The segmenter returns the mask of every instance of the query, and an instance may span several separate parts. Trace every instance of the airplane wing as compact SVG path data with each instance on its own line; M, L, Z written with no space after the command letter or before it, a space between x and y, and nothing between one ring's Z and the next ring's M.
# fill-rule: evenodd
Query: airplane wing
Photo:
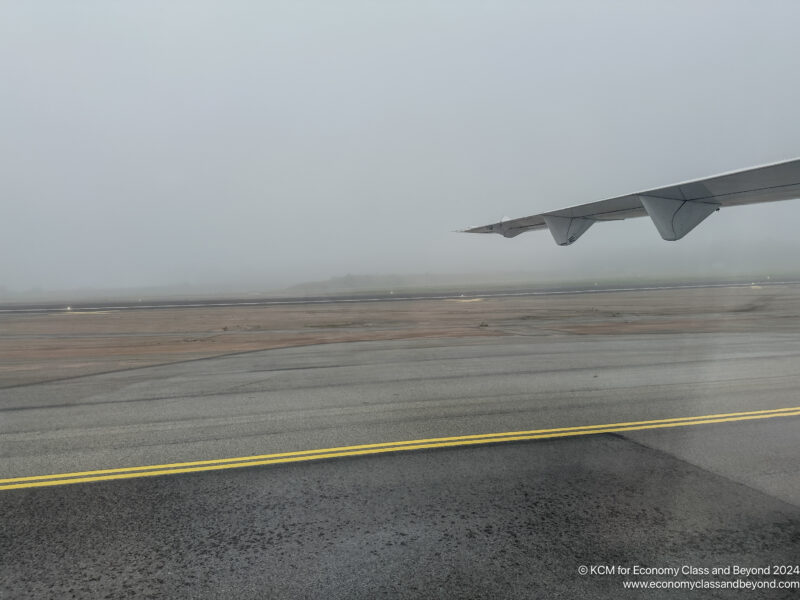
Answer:
M672 241L680 239L712 213L723 207L800 198L800 158L790 161L724 174L539 214L515 219L505 219L493 224L461 230L468 233L497 233L509 238L528 231L549 229L557 244L564 246L573 244L594 222L620 220L649 215L663 239Z

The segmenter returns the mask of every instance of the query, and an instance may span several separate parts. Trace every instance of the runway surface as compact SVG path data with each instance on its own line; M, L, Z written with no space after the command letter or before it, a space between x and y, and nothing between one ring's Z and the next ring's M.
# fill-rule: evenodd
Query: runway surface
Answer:
M625 292L679 290L748 287L752 285L767 286L799 285L797 280L767 280L757 282L723 281L700 283L684 283L644 285L595 284L591 287L566 285L533 289L492 290L468 290L464 292L447 292L389 293L369 294L365 293L299 297L283 296L252 298L199 299L190 301L165 299L129 301L95 301L79 300L67 303L62 302L28 303L8 302L0 303L0 314L31 313L58 313L68 311L133 310L155 310L177 308L240 307L334 304L348 304L436 300L463 298L485 298L530 297Z
M64 484L0 490L2 571L0 597L290 597L294 598L451 597L641 597L623 588L623 575L579 575L581 565L713 566L790 564L800 555L800 416L791 410L800 406L800 335L777 328L759 333L730 332L644 335L575 335L531 333L497 337L366 342L271 350L0 390L2 473L5 487L45 482ZM565 437L449 447L217 470L224 459L439 438L530 431L561 430ZM204 461L209 471L73 484L65 474L110 470L151 475L149 466ZM644 426L600 433L564 429L645 422ZM775 588L757 591L758 597L790 597L798 592ZM686 590L650 590L651 597L686 597ZM729 597L737 591L716 589L697 597ZM744 577L754 582L774 577Z

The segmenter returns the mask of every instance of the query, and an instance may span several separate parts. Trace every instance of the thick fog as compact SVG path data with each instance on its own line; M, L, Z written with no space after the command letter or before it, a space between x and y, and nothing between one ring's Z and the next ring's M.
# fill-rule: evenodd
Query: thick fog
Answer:
M459 234L454 230L800 156L800 39L798 2L545 2L240 2L103 2L4 2L0 8L0 171L0 289L7 291L184 285L266 290L303 281L353 274L523 271L580 278L594 273L711 275L735 270L777 273L793 269L800 253L800 200L721 210L679 242L662 242L649 218L595 225L575 246L558 248L545 230L514 238Z

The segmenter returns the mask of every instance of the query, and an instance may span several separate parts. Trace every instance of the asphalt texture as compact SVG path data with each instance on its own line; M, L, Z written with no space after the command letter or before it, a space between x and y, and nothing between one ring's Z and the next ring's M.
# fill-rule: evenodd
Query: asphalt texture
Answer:
M798 590L671 590L625 591L622 575L579 575L581 565L748 567L797 564L800 553L800 416L475 447L464 447L0 492L0 597L353 598L728 597L797 597ZM644 335L544 335L343 344L267 351L0 390L0 443L4 478L425 438L683 417L798 406L800 336L770 330L761 334L719 333Z
M358 458L289 466L19 491L3 495L3 588L5 597L294 598L528 598L625 597L620 576L579 576L580 565L744 565L785 564L800 555L800 508L638 444L612 436ZM683 598L673 590L648 597ZM785 591L757 597L791 597ZM701 595L705 597L729 597L731 592Z

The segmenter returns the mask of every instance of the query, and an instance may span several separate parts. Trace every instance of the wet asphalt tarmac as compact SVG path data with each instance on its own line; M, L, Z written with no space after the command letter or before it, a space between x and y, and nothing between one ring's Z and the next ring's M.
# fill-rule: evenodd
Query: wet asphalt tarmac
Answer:
M642 597L643 593L623 590L623 581L673 578L579 575L581 565L693 566L703 568L730 565L759 566L794 563L800 555L800 508L657 451L613 435L590 437L346 459L282 466L5 492L0 499L5 523L2 534L2 597L62 598L591 598ZM648 597L691 597L685 590L648 591ZM752 597L792 597L788 590L762 590ZM699 593L697 597L735 597L728 591Z
M580 566L711 567L793 565L800 556L800 416L473 447L462 447L0 492L0 598L439 598L796 597L797 590L624 590L625 580L700 580L700 576L665 577L579 574ZM2 464L7 477L228 457L364 443L773 409L798 405L800 339L768 331L762 335L560 336L357 343L261 352L0 390ZM720 582L737 577L708 575L704 579ZM742 580L800 580L758 576Z

